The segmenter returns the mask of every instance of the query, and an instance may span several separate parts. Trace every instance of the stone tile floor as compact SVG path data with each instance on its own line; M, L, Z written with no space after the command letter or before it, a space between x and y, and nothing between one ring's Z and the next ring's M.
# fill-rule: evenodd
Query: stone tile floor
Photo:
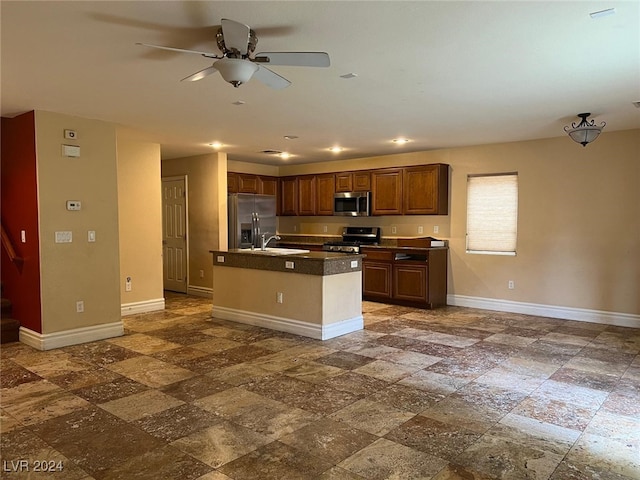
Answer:
M210 318L211 300L167 293L166 311L124 317L126 336L44 352L16 343L1 347L1 476L8 479L262 479L494 479L613 480L640 479L640 329L636 329L452 307L431 311L364 302L365 330L324 342Z

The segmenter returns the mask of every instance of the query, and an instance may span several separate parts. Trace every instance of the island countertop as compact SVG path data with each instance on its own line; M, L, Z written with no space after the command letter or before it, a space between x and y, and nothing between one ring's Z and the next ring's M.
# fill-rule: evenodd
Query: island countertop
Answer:
M227 251L211 250L214 265L239 268L275 271L313 275L326 276L358 271L362 269L362 254L354 254L318 251L309 251L297 253L282 253L282 249L259 250L239 249L234 249Z

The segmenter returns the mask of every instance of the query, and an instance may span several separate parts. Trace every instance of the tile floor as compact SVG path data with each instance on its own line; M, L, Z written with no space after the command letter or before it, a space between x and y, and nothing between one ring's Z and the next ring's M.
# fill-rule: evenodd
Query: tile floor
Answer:
M323 342L297 336L210 318L210 300L168 293L166 311L125 317L126 336L42 353L19 343L1 346L1 478L222 480L227 479L496 479L611 480L640 479L640 329L635 329L451 307L430 311L365 302L365 330Z

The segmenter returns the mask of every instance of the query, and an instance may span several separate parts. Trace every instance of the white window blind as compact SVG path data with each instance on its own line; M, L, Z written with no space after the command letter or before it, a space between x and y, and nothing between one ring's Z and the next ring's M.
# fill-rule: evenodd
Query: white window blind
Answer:
M467 253L473 253L515 255L516 251L518 203L518 173L506 173L504 174L476 175L468 175L467 194Z

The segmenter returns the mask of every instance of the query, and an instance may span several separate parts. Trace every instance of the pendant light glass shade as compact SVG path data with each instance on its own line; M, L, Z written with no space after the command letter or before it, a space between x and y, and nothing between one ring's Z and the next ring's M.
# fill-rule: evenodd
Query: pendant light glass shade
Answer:
M600 126L595 125L595 120L587 121L587 117L591 115L590 113L582 113L577 115L582 119L577 125L574 121L570 126L564 126L565 132L576 142L585 146L589 143L593 142L599 135L606 124L605 122L602 122Z

